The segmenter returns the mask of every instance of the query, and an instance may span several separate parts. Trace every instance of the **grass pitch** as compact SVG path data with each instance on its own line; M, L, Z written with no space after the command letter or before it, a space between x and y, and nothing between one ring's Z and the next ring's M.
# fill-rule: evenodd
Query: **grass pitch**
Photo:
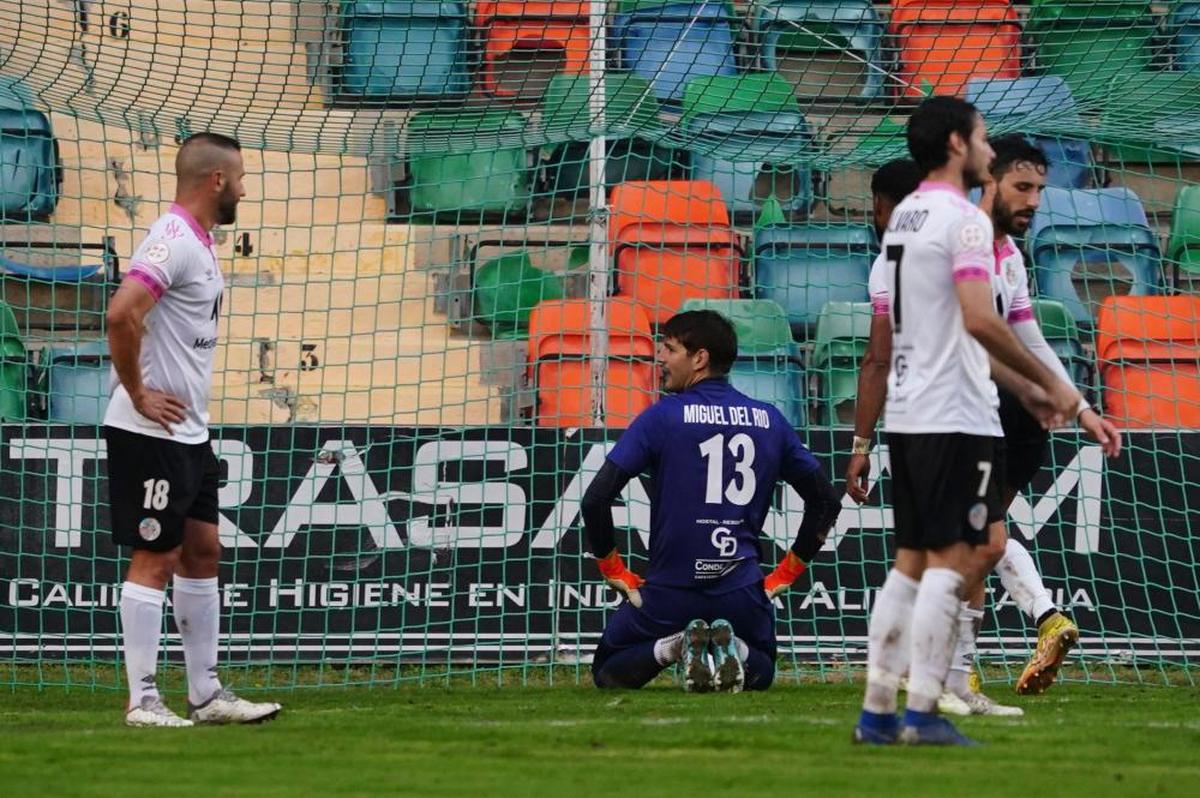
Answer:
M326 688L262 694L285 702L284 715L264 726L169 730L127 729L120 724L124 692L22 688L0 694L0 794L7 796L343 796L628 796L799 795L820 796L1087 796L1200 796L1200 688L1060 685L1038 699L1003 696L1027 709L1024 719L968 718L959 726L986 744L974 750L856 748L848 742L862 692L858 684L785 684L765 694L687 695L664 683L638 692L601 692L589 687ZM167 702L180 709L185 698L173 692ZM999 698L1004 687L992 684L989 690Z

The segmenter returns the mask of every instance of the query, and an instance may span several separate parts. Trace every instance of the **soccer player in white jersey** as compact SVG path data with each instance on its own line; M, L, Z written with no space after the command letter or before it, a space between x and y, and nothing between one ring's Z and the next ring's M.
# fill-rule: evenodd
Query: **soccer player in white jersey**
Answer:
M1060 360L1046 342L1033 315L1024 260L1011 236L1025 233L1039 204L1048 165L1043 153L1022 136L1012 135L991 141L996 154L980 207L993 219L995 262L992 278L997 310L1025 345L1064 381L1071 381ZM1053 682L1063 658L1078 639L1078 629L1054 604L1027 549L1006 535L988 545L1005 547L995 570L1008 594L1039 627L1039 646L1017 682L1018 693L1042 692ZM881 257L872 267L872 300L876 315L860 374L856 412L856 449L846 469L846 492L859 504L866 500L870 467L867 452L882 406L886 385L891 334L883 269L886 265ZM1000 390L1000 415L1005 438L1005 467L1002 486L1002 504L1007 509L1016 493L1026 488L1044 459L1049 435L1010 391ZM1019 708L1002 706L971 687L970 680L985 591L984 580L972 585L960 614L959 638L947 683L948 691L958 700L944 696L938 707L947 712L996 715L1022 714ZM876 215L876 226L886 227L894 199L915 190L916 182L888 180L889 174L907 175L907 171L892 163L877 173L886 215ZM1077 423L1114 456L1120 451L1120 434L1083 402Z
M113 541L132 550L120 601L120 615L130 698L124 721L131 726L179 727L202 723L248 723L272 719L280 710L278 703L248 703L223 686L217 676L219 605L218 463L210 445L207 412L224 284L210 232L215 225L233 223L243 190L244 165L237 140L205 132L186 139L176 156L176 198L169 211L155 222L131 259L131 267L108 306L107 333L116 378L104 420ZM166 585L173 576L174 617L184 645L190 719L181 718L165 706L155 684Z
M1003 471L1002 431L993 376L1021 391L1044 425L1056 424L1073 415L1082 397L1024 348L995 311L990 279L994 264L991 220L966 200L966 191L985 183L993 156L983 120L972 105L954 97L933 97L921 103L906 127L909 150L925 178L918 188L894 209L882 241L893 343L886 401L886 421L894 487L896 559L872 610L869 628L867 689L854 740L868 743L971 744L935 710L951 663L958 630L958 614L966 585L983 577L996 563L985 543L1004 515L1000 502L999 476ZM907 708L903 722L895 715L898 680L909 673Z

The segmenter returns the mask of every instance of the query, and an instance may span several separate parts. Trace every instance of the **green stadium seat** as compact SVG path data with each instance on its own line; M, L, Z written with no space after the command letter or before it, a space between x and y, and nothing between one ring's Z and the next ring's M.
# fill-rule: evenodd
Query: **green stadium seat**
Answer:
M816 389L816 423L825 426L844 426L853 424L859 367L869 342L872 311L870 302L830 301L822 308L817 324L814 348L809 361L809 371L815 375Z
M1161 294L1165 288L1157 233L1150 226L1144 209L1135 193L1125 188L1070 190L1048 187L1030 227L1027 238L1038 296L1062 301L1077 323L1091 329L1095 310L1105 297L1115 294L1141 296Z
M530 314L540 301L564 299L565 291L563 278L556 273L535 267L529 249L504 254L485 263L475 271L473 281L475 319L488 326L494 338L523 338L527 333ZM587 264L588 247L573 247L569 255L568 269Z
M1038 71L1061 75L1068 81L1077 99L1084 101L1103 93L1112 78L1148 69L1154 55L1152 40L1157 31L1150 0L1033 0L1025 28L1026 36L1034 52L1034 62Z
M1035 315L1044 337L1063 363L1076 386L1087 398L1093 394L1092 367L1084 350L1077 324L1064 303L1053 299L1034 298L1032 302Z
M24 422L27 417L27 395L26 391L28 368L28 358L17 321L12 309L7 304L0 302L0 423Z
M794 428L803 428L806 422L804 387L805 380L797 346L785 313L777 303L769 300L732 300L690 299L685 302L682 309L686 311L705 309L716 311L731 321L738 337L738 355L729 376L731 384L746 395L776 406Z
M610 188L622 182L636 180L664 180L683 175L684 168L673 149L655 141L665 130L659 118L660 103L643 77L625 73L610 73L605 78L606 102L604 131L606 138L606 184ZM556 197L577 198L586 194L589 181L589 140L592 134L589 78L584 75L560 75L552 79L543 98L541 120L543 136L551 143L545 168L546 191Z
M1194 132L1200 127L1200 75L1175 72L1143 72L1114 78L1109 84L1102 103L1101 126L1108 136L1118 140L1105 146L1107 159L1118 167L1126 163L1175 163L1200 161L1200 144Z
M467 42L468 20L465 2L416 2L412 0L350 0L341 4L339 22L344 54L335 78L337 93L365 98L414 100L464 97L470 88Z
M883 93L886 72L882 56L883 24L870 0L762 0L751 9L750 18L758 43L762 66L766 71L779 73L793 84L798 95L812 97L846 97L877 98Z
M107 342L101 341L78 344L70 348L59 348L48 350L43 357L42 388L47 400L47 419L53 423L98 425L102 423L110 396L111 362Z
M1192 279L1200 278L1200 185L1185 185L1178 191L1174 205L1168 249L1167 260L1175 268L1177 279L1185 273Z
M709 181L717 185L728 208L734 213L755 211L769 196L775 198L785 210L806 212L812 202L812 172L807 163L814 154L813 134L801 111L790 83L776 73L698 78L687 83L684 95L681 124L691 159L691 179Z
M476 111L446 112L428 111L415 114L408 126L408 193L413 214L453 214L458 221L485 214L522 212L527 209L531 193L532 173L524 140L526 121L521 113L506 111Z
M867 283L871 265L877 250L874 230L869 225L807 222L795 224L764 225L755 229L753 247L753 292L756 297L773 300L785 308L792 326L805 338L829 302L864 302L868 300Z

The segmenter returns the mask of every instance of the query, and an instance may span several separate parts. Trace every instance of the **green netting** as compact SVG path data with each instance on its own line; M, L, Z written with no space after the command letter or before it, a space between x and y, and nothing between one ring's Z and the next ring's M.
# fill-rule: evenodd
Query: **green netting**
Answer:
M171 206L177 146L190 134L211 129L242 141L248 189L235 221L214 231L225 286L210 415L221 469L222 665L258 685L395 681L510 670L587 681L587 661L617 600L582 553L578 501L613 439L659 395L652 323L692 305L728 310L743 337L735 384L781 408L833 476L843 473L870 313L866 276L878 249L869 182L875 167L906 154L905 119L925 93L952 90L975 102L993 132L1023 132L1049 156L1051 185L1023 245L1045 336L1089 398L1128 433L1125 455L1109 463L1072 429L1055 433L1040 473L1010 508L1011 534L1032 550L1054 599L1080 623L1079 678L1194 682L1200 647L1197 527L1200 409L1195 303L1200 301L1196 180L1200 170L1200 3L782 0L755 2L424 2L136 0L122 5L12 0L0 12L0 683L119 685L117 600L127 558L110 543L102 421L109 389L107 301L150 225ZM890 482L885 475L863 508L849 502L823 554L776 610L781 659L789 674L838 679L864 662L869 607L889 560ZM1037 633L995 580L979 650L992 678L1015 677ZM634 570L644 569L650 516L645 486L635 480L614 515ZM803 509L783 488L762 540L766 565L783 555ZM168 620L164 661L181 663L179 638ZM877 450L872 474L887 475L886 450Z

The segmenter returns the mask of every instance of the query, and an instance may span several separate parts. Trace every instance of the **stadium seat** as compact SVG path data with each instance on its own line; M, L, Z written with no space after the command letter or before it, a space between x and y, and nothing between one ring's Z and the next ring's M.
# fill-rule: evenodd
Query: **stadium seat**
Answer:
M746 395L776 406L794 428L803 428L806 423L804 388L805 378L800 364L799 347L795 342L784 310L771 300L708 300L692 299L684 303L683 311L706 309L717 311L731 321L737 334L738 354L729 376L732 385Z
M780 74L793 84L798 95L813 97L846 97L877 98L883 93L886 72L882 57L883 24L870 0L765 0L754 5L751 20L758 43L762 69Z
M490 328L494 338L524 337L527 333L530 313L539 302L564 298L563 279L558 274L534 267L528 250L506 253L483 264L474 272L473 287L475 318Z
M756 297L773 300L784 308L791 324L801 339L807 339L812 327L816 325L823 309L830 302L864 302L868 300L867 281L877 246L874 230L867 225L826 223L764 225L755 230L753 246L753 292Z
M341 4L339 28L343 37L343 61L338 77L337 93L367 98L412 100L463 97L470 91L470 80L467 47L468 18L466 4L461 2L435 2L350 0Z
M1185 185L1180 188L1174 204L1168 249L1167 260L1175 268L1177 281L1186 273L1189 279L1200 279L1200 185Z
M692 179L710 181L718 187L727 206L734 213L754 211L765 198L774 196L785 210L807 212L812 200L812 171L807 164L814 155L813 134L800 110L790 83L774 73L752 75L705 77L689 81L685 90L681 124L691 159Z
M869 302L831 301L822 308L817 322L815 344L810 361L810 370L816 377L816 423L825 426L853 425L859 368L869 342L872 310Z
M16 318L10 306L0 301L0 423L25 422L27 415L27 395L26 391L28 368L28 358Z
M1050 126L1066 131L1079 130L1083 123L1069 86L1058 76L1046 75L1032 78L1002 79L973 79L967 84L966 99L974 104L994 130L1020 131ZM1047 185L1070 189L1089 188L1094 184L1095 167L1090 144L1086 141L1066 136L1034 135L1030 137L1046 156L1049 163Z
M1078 190L1047 188L1027 236L1028 248L1032 257L1038 295L1062 301L1078 324L1090 329L1094 319L1094 308L1108 295L1156 295L1163 291L1163 279L1157 233L1149 226L1145 212L1136 194L1125 188Z
M739 267L737 236L730 225L728 213L715 185L704 181L649 181L623 183L614 189L611 196L609 228L611 255L616 266L618 294L631 299L643 309L652 323L660 324L676 313L688 298L737 298Z
M1168 32L1172 40L1174 48L1175 68L1180 71L1200 73L1200 2L1177 2L1172 10L1167 23Z
M968 80L974 77L1018 78L1021 74L1020 51L1021 30L1017 13L1008 0L894 0L889 30L896 42L899 78L904 82L899 92L907 96L922 96L928 93L962 95Z
M687 2L667 0L621 0L617 7L614 32L622 68L633 72L651 82L654 92L661 100L680 101L687 82L698 77L736 74L733 28L735 16L731 3L708 0Z
M1103 405L1106 416L1116 425L1129 428L1200 429L1200 296L1149 297L1123 296L1106 299L1098 316L1096 346L1103 387Z
M591 406L591 325L589 300L543 300L530 313L528 356L526 375L535 394L534 422L538 427L594 427ZM655 385L654 342L645 313L630 301L617 298L609 301L607 308L608 334L608 357L605 396L605 427L626 428L634 417L653 402Z
M1125 164L1167 163L1177 164L1183 161L1200 162L1200 144L1194 132L1200 127L1200 74L1149 71L1135 74L1127 74L1112 79L1102 103L1101 128L1118 139L1105 145L1106 158L1119 168Z
M1151 42L1157 31L1150 0L1033 0L1025 28L1037 70L1063 76L1071 86L1077 99L1085 101L1102 93L1114 77L1144 70L1150 65L1153 54Z
M550 2L476 2L475 23L483 39L483 61L480 81L485 91L498 96L532 98L540 97L555 73L578 74L586 72L589 46L589 3L554 0Z
M483 111L442 112L428 111L413 115L407 130L409 195L413 211L417 213L451 213L455 214L521 211L528 207L531 189L532 175L523 138L526 124L522 114L505 111Z
M43 113L24 107L4 107L20 103L5 97L0 102L0 219L23 222L47 220L53 212L57 204L62 181L62 168L57 141L53 135L49 120Z
M606 183L609 188L627 180L667 180L683 172L674 150L654 140L664 132L659 118L660 104L644 78L626 73L608 73L605 79L607 101L605 111L606 159ZM590 89L587 75L560 75L553 79L543 98L541 119L544 138L551 142L545 169L546 191L555 197L577 198L586 194L589 181L589 141L591 130Z
M53 423L101 425L110 396L111 362L106 340L89 343L82 343L68 349L52 349L45 352L42 362L43 388L47 401L47 419Z
M1088 398L1093 392L1091 363L1085 352L1076 322L1062 302L1050 299L1034 298L1032 303L1036 319L1047 343L1063 363L1077 388Z

